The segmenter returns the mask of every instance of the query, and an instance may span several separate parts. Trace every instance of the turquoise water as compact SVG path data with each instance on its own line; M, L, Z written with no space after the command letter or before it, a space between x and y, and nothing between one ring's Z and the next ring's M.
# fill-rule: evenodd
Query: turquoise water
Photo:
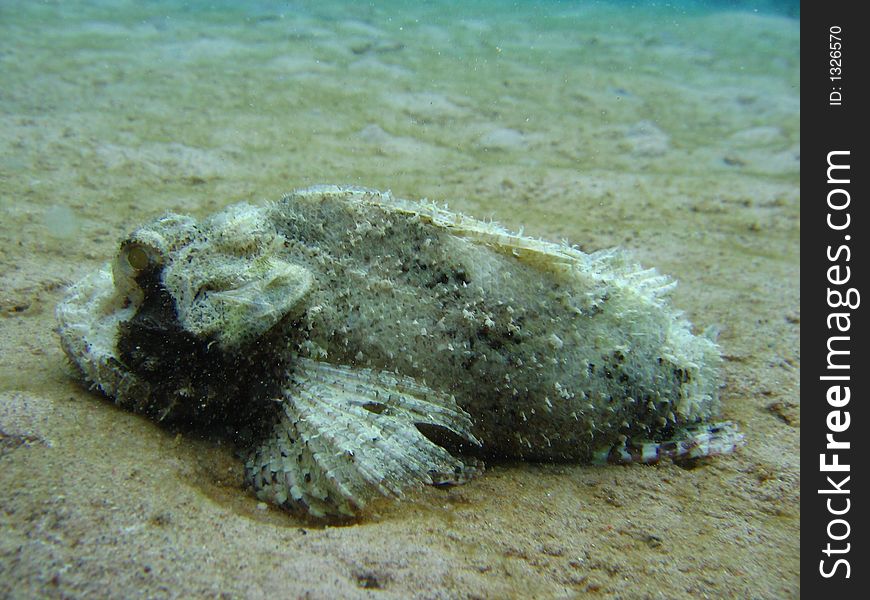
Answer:
M772 153L793 151L798 142L798 22L764 5L761 9L620 3L377 3L373 6L350 3L68 3L3 6L3 111L6 116L44 118L44 133L65 126L65 143L75 144L89 178L97 173L134 188L145 178L180 183L152 191L152 202L163 208L162 194L186 194L185 178L216 183L223 197L336 179L395 189L411 196L452 197L463 189L450 184L471 169L503 168L626 171L734 171L734 161L751 170L794 177L797 166L736 157L726 160L732 135L751 152L757 145ZM7 149L9 167L31 168L40 148Z
M29 442L2 448L0 482L4 535L0 543L0 593L133 596L326 597L571 597L576 594L629 598L675 597L782 598L799 597L799 295L800 41L799 2L634 3L630 2L4 2L0 2L0 432ZM492 465L485 476L453 490L424 490L417 498L381 509L349 528L321 528L260 505L241 485L241 467L231 451L197 439L179 439L76 385L54 335L53 309L66 285L102 264L129 230L168 209L202 216L237 200L272 201L291 189L320 183L365 185L410 198L428 197L474 216L590 250L618 245L681 281L673 300L698 327L718 326L724 355L723 417L739 422L748 444L735 455L689 471L672 465L633 469L521 464Z

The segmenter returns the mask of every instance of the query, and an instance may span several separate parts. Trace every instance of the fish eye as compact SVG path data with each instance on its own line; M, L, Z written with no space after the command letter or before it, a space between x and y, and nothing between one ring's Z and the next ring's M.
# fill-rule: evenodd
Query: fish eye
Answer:
M130 267L136 271L141 271L151 266L152 260L150 253L144 248L138 245L131 245L126 249L125 254L126 259Z

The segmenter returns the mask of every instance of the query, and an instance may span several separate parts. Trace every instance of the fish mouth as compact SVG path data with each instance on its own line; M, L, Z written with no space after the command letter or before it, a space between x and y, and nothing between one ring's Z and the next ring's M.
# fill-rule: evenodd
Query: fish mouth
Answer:
M134 396L145 384L122 363L117 354L117 337L121 323L132 318L137 309L127 298L119 296L116 292L111 263L107 263L102 268L88 275L69 288L66 295L56 308L57 331L63 348L70 361L78 368L86 382L106 395L114 398Z
M269 423L267 416L286 381L289 356L278 351L285 344L280 331L270 332L243 346L227 352L211 337L194 335L180 324L172 297L159 282L159 272L152 273L150 285L140 278L143 294L134 298L119 288L111 262L72 286L56 308L57 329L63 349L86 383L126 409L142 414L173 429L195 430L220 434L227 432L234 438L239 430L254 431L260 422Z

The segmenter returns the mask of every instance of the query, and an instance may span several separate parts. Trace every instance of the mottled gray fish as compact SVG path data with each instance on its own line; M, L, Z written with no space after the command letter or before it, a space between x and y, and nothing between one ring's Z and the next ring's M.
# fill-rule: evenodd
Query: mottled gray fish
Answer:
M170 213L132 232L110 264L71 287L57 311L62 345L85 379L124 407L177 426L231 427L256 440L246 463L246 476L260 498L315 515L355 515L374 497L395 496L422 483L460 483L480 469L480 456L587 462L652 462L661 457L697 457L732 451L742 437L731 423L711 423L718 411L720 351L709 336L693 336L689 324L665 299L674 282L652 269L641 269L616 250L586 254L572 247L528 238L425 202L410 202L368 189L320 186L295 192L268 206L234 205L205 220Z

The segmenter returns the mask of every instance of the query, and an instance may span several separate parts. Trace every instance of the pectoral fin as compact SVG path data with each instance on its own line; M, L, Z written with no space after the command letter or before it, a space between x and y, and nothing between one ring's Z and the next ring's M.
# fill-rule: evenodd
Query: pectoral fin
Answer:
M290 508L303 508L313 516L354 515L372 499L381 496L402 498L404 491L425 484L460 483L473 475L479 468L477 460L457 458L422 434L415 425L424 424L446 429L475 445L481 445L471 432L472 421L451 396L437 392L407 377L367 369L338 366L300 358L293 376L294 385L285 391L278 423L263 445L253 453L247 463L247 477L260 498Z

